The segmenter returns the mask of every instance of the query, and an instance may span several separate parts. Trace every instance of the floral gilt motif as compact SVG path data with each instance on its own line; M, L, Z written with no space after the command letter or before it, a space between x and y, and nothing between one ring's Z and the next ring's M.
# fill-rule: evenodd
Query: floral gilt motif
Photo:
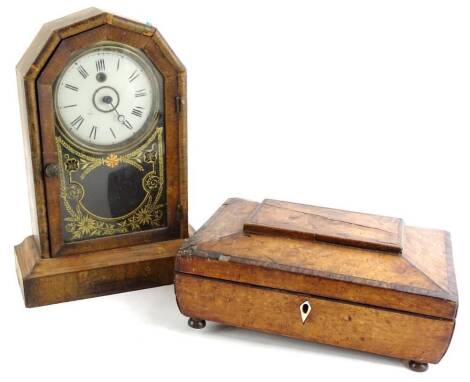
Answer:
M165 223L165 204L161 202L164 189L164 184L163 128L159 127L151 137L135 150L127 154L119 154L111 153L103 157L92 157L77 150L61 138L57 136L57 149L60 157L59 162L61 190L60 194L64 212L64 228L71 241L80 240L133 232L153 228L162 227ZM119 165L127 165L132 166L143 172L142 182L141 186L145 192L145 196L139 206L134 210L122 216L109 218L105 218L95 215L82 204L87 190L80 180L85 178L92 171L101 165L113 169Z
M108 167L112 168L116 167L119 163L119 157L115 154L109 154L104 160L104 164Z

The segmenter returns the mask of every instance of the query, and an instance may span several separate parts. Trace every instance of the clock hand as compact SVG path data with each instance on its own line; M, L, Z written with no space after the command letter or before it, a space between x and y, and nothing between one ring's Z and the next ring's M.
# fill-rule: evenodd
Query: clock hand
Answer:
M126 128L130 129L134 128L133 127L124 115L120 114L117 110L117 105L115 106L113 102L113 98L110 96L104 96L102 99L103 102L112 106L112 110L116 112L118 121L122 123Z
M134 128L133 127L130 123L126 118L124 115L120 114L119 113L116 108L111 104L113 106L113 110L116 112L118 121L122 123L126 128L130 129Z
M110 96L104 96L103 98L103 102L111 105L113 111L114 110L116 112L118 121L122 123L127 127L129 127L130 126L128 122L126 120L125 116L123 115L118 112L116 106L114 106L112 97Z

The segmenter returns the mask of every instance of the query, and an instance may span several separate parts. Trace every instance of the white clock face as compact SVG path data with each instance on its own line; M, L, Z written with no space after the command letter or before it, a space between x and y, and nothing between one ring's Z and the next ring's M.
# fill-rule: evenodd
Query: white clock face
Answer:
M124 47L113 45L102 45L91 49L72 59L65 68L56 84L55 93L55 106L58 119L62 129L70 138L81 145L91 149L107 151L121 148L139 140L152 126L156 118L160 117L161 93L161 82L156 71L144 56Z

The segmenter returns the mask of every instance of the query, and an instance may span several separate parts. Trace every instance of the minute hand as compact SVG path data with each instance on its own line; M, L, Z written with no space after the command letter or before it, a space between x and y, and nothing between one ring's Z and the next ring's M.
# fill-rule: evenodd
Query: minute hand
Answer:
M130 129L134 128L132 126L125 117L125 116L119 113L113 103L111 103L111 107L112 106L114 111L116 112L118 121L122 123L123 125L129 129Z

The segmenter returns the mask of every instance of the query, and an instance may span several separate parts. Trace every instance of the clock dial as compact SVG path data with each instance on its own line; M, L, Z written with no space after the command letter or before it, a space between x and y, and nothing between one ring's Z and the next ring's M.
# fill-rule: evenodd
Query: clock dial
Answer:
M55 108L60 127L67 136L80 145L93 150L102 151L116 150L136 143L148 132L159 113L158 107L161 103L161 87L157 74L146 58L139 53L121 46L113 45L102 45L90 49L73 59L68 63L57 82L55 92Z

